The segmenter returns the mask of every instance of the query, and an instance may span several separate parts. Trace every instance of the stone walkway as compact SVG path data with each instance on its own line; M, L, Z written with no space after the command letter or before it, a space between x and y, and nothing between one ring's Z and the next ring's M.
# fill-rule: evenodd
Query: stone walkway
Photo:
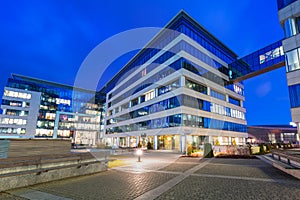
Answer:
M142 158L142 162L137 162L137 158L131 155L125 155L116 158L123 159L126 165L113 168L106 172L80 177L47 183L25 188L8 191L4 193L0 193L0 199L91 199L200 199L295 199L300 199L300 180L294 178L280 171L268 164L258 159L216 159L182 158L178 159L179 154L163 153L146 153Z

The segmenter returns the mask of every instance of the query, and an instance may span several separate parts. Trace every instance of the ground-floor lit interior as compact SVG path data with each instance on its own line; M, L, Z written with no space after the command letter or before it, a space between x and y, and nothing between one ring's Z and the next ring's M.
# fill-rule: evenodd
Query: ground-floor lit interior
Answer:
M197 149L203 148L204 143L210 143L215 147L219 146L230 145L244 145L246 142L246 138L240 137L218 136L193 135L168 134L164 135L144 136L143 135L139 136L114 137L107 137L104 139L106 146L111 146L115 148L124 148L129 147L133 148L137 147L158 150L170 150L184 152L188 146L192 146Z

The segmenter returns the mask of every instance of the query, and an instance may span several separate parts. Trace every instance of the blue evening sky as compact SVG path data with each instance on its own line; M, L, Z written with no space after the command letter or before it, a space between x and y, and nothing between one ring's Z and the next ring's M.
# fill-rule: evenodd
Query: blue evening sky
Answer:
M149 1L135 0L120 1L112 0L54 0L48 1L16 0L14 1L0 1L0 46L1 50L0 65L0 90L1 94L8 78L11 73L15 73L57 82L73 85L76 74L83 60L93 48L106 39L120 32L139 27L162 27L174 17L182 8L197 21L241 57L283 38L283 32L278 21L276 0L197 0L153 0ZM245 92L247 113L246 117L249 125L266 124L288 124L291 120L289 108L288 90L286 84L285 69L282 68L245 81ZM106 78L111 76L121 68L120 64L114 66L107 74ZM119 63L124 63L126 58L122 58Z

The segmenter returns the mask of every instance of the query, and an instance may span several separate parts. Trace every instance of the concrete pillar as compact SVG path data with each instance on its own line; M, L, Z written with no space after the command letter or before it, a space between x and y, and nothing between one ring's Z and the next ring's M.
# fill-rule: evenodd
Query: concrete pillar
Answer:
M225 95L225 98L226 102L229 102L229 96L227 95Z
M181 135L180 138L180 152L182 152L182 153L186 151L186 136L185 135Z
M180 86L183 87L185 86L185 76L181 76L180 79Z
M116 146L119 147L120 145L120 137L117 137L116 140Z
M157 150L158 148L158 137L156 134L154 137L153 146L154 150Z
M140 139L139 141L140 137L138 136L136 136L136 146L137 148L139 143Z
M158 93L158 88L155 88L154 91L154 98L155 98L160 95Z
M54 126L53 134L53 138L57 138L57 134L58 130L59 119L60 113L58 112L56 112L56 114Z
M126 146L129 147L130 147L130 137L126 137Z
M211 88L209 87L207 87L207 95L209 95L210 97L211 93Z

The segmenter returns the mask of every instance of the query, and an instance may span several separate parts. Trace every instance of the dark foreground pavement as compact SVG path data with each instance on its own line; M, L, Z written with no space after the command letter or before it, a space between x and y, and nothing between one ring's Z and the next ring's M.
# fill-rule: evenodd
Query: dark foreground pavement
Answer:
M143 158L142 163L132 162L126 166L113 168L106 172L80 177L47 183L25 188L7 191L0 194L0 199L59 199L63 200L70 199L171 199L271 199L300 199L300 180L292 177L280 171L268 164L258 159L225 159L217 158L211 159L181 158L176 160L176 156L169 154L173 158L168 160L168 155L157 154L151 153L155 155Z

